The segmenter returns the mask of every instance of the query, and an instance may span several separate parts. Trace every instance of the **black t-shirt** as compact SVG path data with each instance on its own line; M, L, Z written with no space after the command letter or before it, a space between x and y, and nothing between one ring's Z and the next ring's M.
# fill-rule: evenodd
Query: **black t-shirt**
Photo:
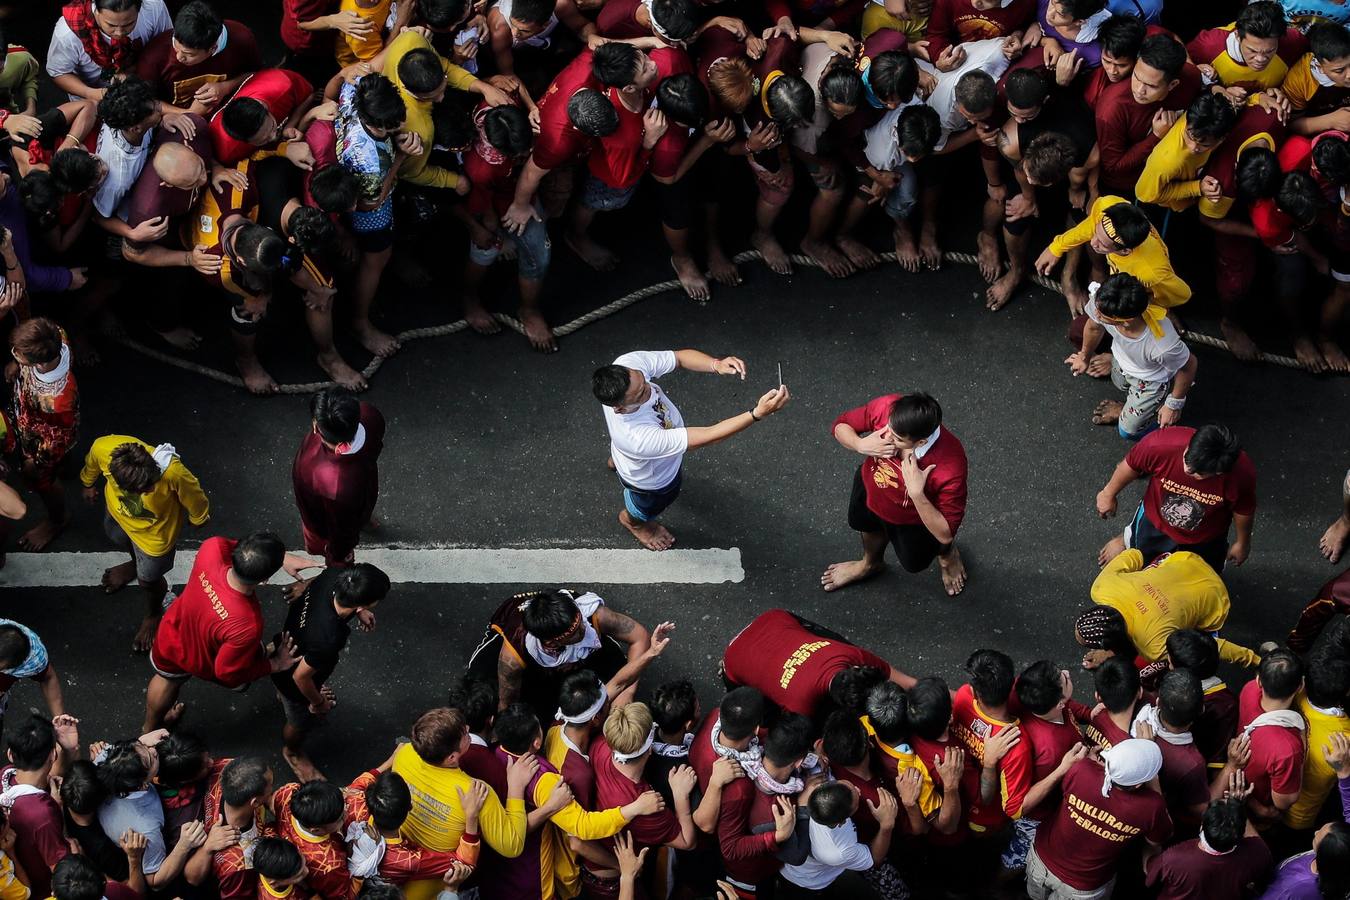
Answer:
M342 570L338 568L327 568L311 582L302 597L289 605L285 628L295 643L298 656L314 669L316 685L322 685L330 676L350 635L350 623L338 615L334 602L335 587ZM308 702L293 680L294 668L286 672L277 673L272 676L278 691L287 698L299 702Z
M78 843L82 854L91 859L106 878L116 881L124 881L128 876L128 862L125 854L117 843L108 837L97 820L88 825L82 825L76 822L69 812L64 812L66 835Z

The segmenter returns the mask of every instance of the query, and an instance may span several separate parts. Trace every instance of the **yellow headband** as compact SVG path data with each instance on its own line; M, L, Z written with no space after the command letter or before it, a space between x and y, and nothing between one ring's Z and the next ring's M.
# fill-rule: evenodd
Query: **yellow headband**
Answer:
M761 90L761 101L764 112L772 119L772 114L770 110L767 98L769 90L772 85L777 79L786 73L781 70L774 70L765 77Z

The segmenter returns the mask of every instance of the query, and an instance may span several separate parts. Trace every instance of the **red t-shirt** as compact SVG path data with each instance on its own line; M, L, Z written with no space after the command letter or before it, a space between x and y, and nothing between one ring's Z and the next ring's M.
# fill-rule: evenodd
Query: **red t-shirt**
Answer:
M287 70L274 68L261 71L249 78L230 99L253 98L263 103L278 123L283 122L295 108L314 92L312 85L299 74ZM217 162L228 167L250 156L258 149L246 142L232 137L226 133L222 121L222 114L227 102L212 116L210 124L211 138Z
M330 30L320 31L307 31L300 28L298 23L311 21L327 14L336 8L336 4L331 0L282 0L282 17L280 25L280 36L287 47L298 53L311 52L317 54L331 46L334 32Z
M226 44L221 51L192 66L184 66L177 58L172 44L173 32L165 32L152 39L142 51L137 62L137 75L151 85L159 99L184 108L190 105L197 89L207 84L229 80L243 74L261 70L263 64L254 34L245 24L234 20L225 20Z
M1253 798L1266 805L1272 804L1272 793L1298 794L1301 789L1305 755L1303 734L1300 730L1276 725L1263 725L1250 732L1251 758L1244 772L1253 789ZM1261 694L1258 680L1253 679L1244 686L1239 697L1239 727L1244 728L1264 712L1260 704Z
M942 427L938 437L918 461L923 468L936 467L928 477L923 493L943 516L954 534L958 531L964 516L967 491L967 460L962 444L946 427ZM905 489L899 458L883 459L866 457L862 465L862 475L867 497L867 508L887 523L900 525L921 524L921 519ZM887 426L891 408L903 395L897 393L878 396L863 406L844 412L831 424L831 434L839 424L847 424L860 434L877 431Z
M1223 196L1227 198L1237 198L1236 171L1240 154L1249 140L1262 133L1267 133L1275 140L1272 149L1280 146L1285 134L1285 127L1274 113L1257 106L1248 106L1242 110L1233 129L1212 153L1204 168L1204 176L1215 178L1220 184Z
M308 206L317 207L310 188L313 175L328 165L337 164L335 129L332 122L317 119L306 128L304 139L315 159L315 163L312 169L306 172L303 178L303 202ZM337 221L338 214L330 212L330 217Z
M644 793L653 789L648 781L634 782L618 771L613 762L611 747L602 736L595 740L590 749L591 764L595 780L595 803L598 810L624 806L635 801ZM641 846L660 847L681 837L681 826L673 809L668 807L660 812L638 816L627 824L626 829L635 843Z
M1022 803L1033 783L1033 756L1029 741L1019 741L999 763L1000 799L998 804L986 805L981 802L978 790L968 799L970 828L975 831L997 830L1009 819L1021 818ZM952 734L964 748L969 760L981 767L985 741L1007 728L1021 725L1017 718L1006 721L994 718L981 709L970 684L960 687L953 698Z
M1254 463L1243 450L1230 472L1200 480L1185 472L1183 458L1187 445L1195 432L1194 428L1175 426L1152 432L1135 445L1126 456L1126 463L1137 472L1151 476L1144 497L1145 514L1153 525L1180 545L1195 545L1225 538L1233 515L1253 515L1256 507Z
M916 754L928 768L936 788L945 794L949 789L958 791L958 804L961 810L957 831L949 836L935 830L930 830L925 839L930 843L940 846L953 846L966 840L969 835L969 814L971 806L965 799L979 796L980 764L966 755L960 785L944 785L938 766L949 747L962 747L952 732L944 740L928 740L915 735L911 737L911 744Z
M589 170L592 176L611 188L626 189L635 185L645 171L651 157L651 150L643 146L643 116L646 111L645 105L636 112L629 109L623 102L618 88L607 88L606 93L618 114L619 124L614 132L593 142L593 147L588 159Z
M1171 847L1150 861L1147 871L1147 887L1160 887L1155 900L1205 900L1209 898L1237 898L1253 896L1249 886L1260 884L1273 865L1271 853L1261 836L1243 837L1232 852L1219 856L1200 848L1198 840L1191 840Z
M889 673L890 665L880 657L854 645L821 637L804 628L787 610L775 609L761 614L730 642L724 656L725 677L733 683L758 689L772 702L789 711L810 716L815 714L822 702L827 700L830 682L837 673L853 666L870 666Z
M1065 799L1051 818L1038 829L1034 845L1037 854L1050 872L1073 888L1084 891L1095 890L1108 882L1116 874L1117 864L1128 842L1139 835L1154 844L1162 844L1174 830L1163 797L1148 786L1132 790L1113 785L1108 798L1101 795L1106 772L1101 762L1085 759L1074 764L1063 779L1061 787Z
M931 11L927 33L929 56L935 61L946 47L962 43L1006 36L1031 24L1037 10L1037 0L1013 0L1005 6L996 4L991 9L977 10L970 0L936 0Z
M633 39L647 37L652 34L652 29L642 26L637 19L637 11L643 4L638 0L612 0L604 4L596 20L596 27L599 34L607 38L620 39Z
M546 170L552 170L581 160L591 151L591 139L574 128L567 115L567 107L573 95L583 88L601 89L602 85L592 74L592 52L586 49L561 71L538 102L540 117L540 126L531 157L537 166Z
M516 182L514 161L507 157L499 162L491 162L472 149L464 153L464 172L471 186L466 202L467 210L478 217L490 209L499 217L505 213L513 200Z
M1032 759L1032 772L1030 784L1034 786L1058 768L1066 752L1083 741L1082 736L1072 717L1065 712L1063 723L1054 723L1024 712L1020 719L1022 742L1030 746ZM1048 819L1057 808L1062 799L1060 790L1057 786L1033 809L1023 811L1027 818L1042 822Z
M234 590L228 582L227 573L231 566L231 554L238 541L213 536L201 545L184 589L165 614L154 639L151 656L154 665L165 672L184 673L231 688L268 676L271 670L262 642L264 622L258 598Z

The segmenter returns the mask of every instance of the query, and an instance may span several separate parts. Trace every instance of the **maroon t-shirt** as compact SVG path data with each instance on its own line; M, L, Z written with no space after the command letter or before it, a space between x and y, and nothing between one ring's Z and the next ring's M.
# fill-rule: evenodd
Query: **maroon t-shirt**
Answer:
M822 637L807 630L787 610L775 609L761 614L732 640L724 655L725 677L734 684L756 688L781 708L804 715L814 715L823 701L827 700L830 682L836 674L852 666L870 666L889 672L889 663L870 652L847 643Z
M1128 732L1119 728L1111 718L1109 713L1104 709L1093 715L1092 708L1071 699L1067 707L1077 722L1082 723L1085 742L1105 750L1130 737ZM1131 714L1137 711L1137 707Z
M625 806L635 801L644 793L653 789L648 781L634 782L618 771L613 762L612 751L604 737L598 737L592 745L590 755L595 781L595 800L598 810ZM638 816L627 824L626 829L634 842L641 847L659 847L681 838L681 826L673 809L668 807L660 812Z
M931 829L926 837L927 841L938 846L952 846L962 842L970 835L969 814L973 804L972 799L980 797L980 766L967 753L960 784L956 785L945 785L938 769L938 763L944 759L947 748L961 748L961 743L950 735L944 740L929 740L913 735L910 742L916 754L928 768L935 787L944 794L949 790L957 790L960 813L959 825L955 833L947 835Z
M775 799L759 790L751 779L743 778L732 782L724 788L717 824L717 835L727 874L741 883L755 885L771 881L783 866L777 856L778 845L775 839L772 807Z
M650 28L642 26L637 19L637 11L642 6L640 0L611 0L604 4L596 20L597 31L602 36L615 39L636 39L650 36L652 32Z
M1063 722L1057 723L1051 722L1024 711L1019 719L1022 739L1030 745L1032 758L1032 770L1031 785L1039 783L1059 766L1066 752L1083 741L1078 727L1071 716L1065 713ZM1022 810L1025 818L1043 822L1051 816L1061 802L1061 793L1058 785L1035 808Z
M179 61L173 48L173 32L165 32L152 39L142 51L137 62L137 75L152 86L158 99L182 108L190 106L197 90L206 84L226 81L262 68L263 64L255 36L247 26L235 20L225 20L226 44L219 52L192 66L186 66Z
M1098 97L1094 109L1101 169L1102 190L1130 197L1151 152L1160 140L1152 131L1152 119L1158 110L1184 110L1201 91L1202 81L1198 68L1187 62L1179 76L1180 83L1161 101L1142 105L1134 99L1130 79L1106 87Z
M51 891L51 869L71 852L65 838L61 811L49 792L18 797L8 815L8 824L16 833L15 860L28 876L32 896L50 897ZM4 771L3 782L6 787L11 784L15 770L11 767Z
M134 183L127 199L127 224L133 228L147 220L161 216L177 219L192 211L206 186L195 190L184 190L164 183L154 167L154 159L159 147L165 144L176 143L185 145L200 157L209 172L213 157L207 122L200 116L191 113L190 118L196 126L195 135L191 138L161 128L156 130L154 141L146 164ZM176 229L171 226L170 234L176 233Z
M1065 799L1051 818L1038 829L1034 845L1036 853L1050 872L1073 888L1084 891L1096 890L1114 877L1120 858L1128 843L1139 837L1160 845L1173 833L1164 798L1149 787L1129 790L1113 785L1109 796L1103 797L1105 770L1101 762L1088 758L1075 763L1064 777L1061 787Z
M506 765L490 747L471 742L469 749L462 755L459 766L465 773L476 779L486 782L505 804L507 792Z
M1236 898L1253 896L1250 886L1260 882L1273 865L1271 853L1261 836L1244 837L1232 852L1218 855L1200 848L1198 839L1175 845L1153 859L1148 866L1147 886L1160 888L1155 900L1205 900L1209 898Z
M1196 747L1209 764L1221 766L1226 760L1228 744L1236 735L1239 713L1237 697L1225 683L1221 681L1205 690L1203 707L1199 717L1192 727Z
M929 57L935 61L946 47L963 43L1006 36L1031 24L1037 9L1037 0L1013 0L1005 6L996 4L991 9L977 10L971 0L936 0L930 15L927 34Z
M1144 497L1144 512L1154 526L1181 545L1194 545L1225 538L1234 515L1253 515L1256 508L1256 477L1254 465L1245 451L1241 452L1231 471L1200 480L1185 472L1183 458L1188 444L1195 432L1194 428L1175 426L1154 431L1137 443L1126 456L1126 463L1137 472L1151 476Z
M1199 819L1191 811L1192 807L1206 804L1209 799L1208 773L1206 760L1194 744L1184 745L1172 744L1159 738L1154 739L1162 754L1162 767L1159 777L1160 784L1168 802L1169 812L1179 827L1183 823L1199 825Z
M831 766L831 773L838 781L850 784L857 788L860 796L859 805L852 817L859 843L869 844L879 831L879 824L867 803L879 804L879 790L883 785L874 768L870 768L866 777L839 766ZM902 812L897 826L902 832L908 829L908 816Z
M1250 732L1251 758L1244 772L1253 789L1253 799L1267 805L1272 803L1272 792L1284 794L1299 794L1301 787L1305 755L1303 734L1300 730L1276 725L1263 725ZM1254 679L1246 684L1240 694L1238 719L1239 727L1244 728L1264 712L1260 704L1261 695L1259 681Z

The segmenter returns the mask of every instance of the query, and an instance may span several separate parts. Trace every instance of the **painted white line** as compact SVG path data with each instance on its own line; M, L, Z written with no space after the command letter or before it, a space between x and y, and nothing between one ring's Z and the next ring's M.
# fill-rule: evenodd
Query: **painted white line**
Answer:
M672 549L659 553L638 549L389 548L361 546L357 558L382 568L394 582L451 584L549 584L581 586L596 584L711 584L744 581L740 549ZM0 571L0 586L14 588L89 587L99 585L104 569L127 561L127 555L114 552L56 552L48 553L9 553L5 568ZM169 582L181 586L189 574L195 551L179 551Z

